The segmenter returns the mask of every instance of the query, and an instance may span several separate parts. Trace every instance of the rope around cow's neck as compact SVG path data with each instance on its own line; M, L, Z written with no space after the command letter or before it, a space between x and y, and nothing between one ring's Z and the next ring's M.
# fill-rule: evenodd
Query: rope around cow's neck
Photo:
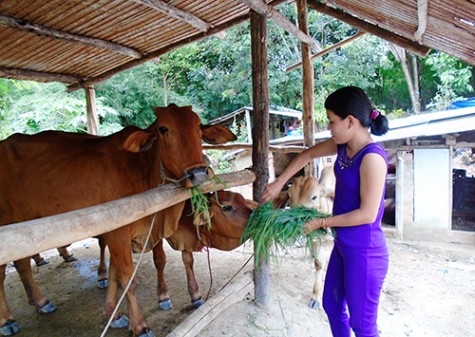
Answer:
M151 224L148 233L138 260L135 267L132 275L119 300L114 309L100 337L104 337L117 312L119 307L123 300L128 290L136 275L139 266L143 258L143 256L145 252L146 247L148 246L148 242L150 238L154 224L156 216L156 212L153 216Z

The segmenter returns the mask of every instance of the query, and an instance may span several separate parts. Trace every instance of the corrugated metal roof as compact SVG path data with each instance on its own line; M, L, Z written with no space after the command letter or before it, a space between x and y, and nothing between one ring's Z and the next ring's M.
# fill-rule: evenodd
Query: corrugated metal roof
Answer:
M389 130L384 136L373 136L374 140L380 142L411 138L424 137L460 133L475 130L475 107L465 108L420 114L389 121ZM270 144L275 145L280 144L303 143L303 136L287 136L275 140L271 140ZM324 140L331 137L330 131L326 130L315 134L315 140Z
M1 0L0 5L0 77L76 83L74 87L104 80L116 73L157 57L178 47L226 29L235 24L249 19L249 7L242 0L172 0L168 1L150 0ZM442 51L475 65L475 5L473 0L430 0L428 4L428 14L427 28L420 41L422 45ZM418 23L417 0L329 0L325 3L413 42ZM158 10L152 7L158 5L167 6L175 11ZM38 29L49 30L48 34L55 33L56 37L38 33ZM276 0L268 3L275 5L284 2ZM71 40L72 35L76 40Z

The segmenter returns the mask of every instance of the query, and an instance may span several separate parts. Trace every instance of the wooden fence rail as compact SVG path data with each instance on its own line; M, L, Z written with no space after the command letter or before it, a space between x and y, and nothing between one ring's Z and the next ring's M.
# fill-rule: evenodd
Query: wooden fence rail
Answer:
M96 236L116 229L190 198L190 193L187 189L170 184L166 184L142 193L82 209L61 214L13 224L0 227L0 265L50 249L67 245L87 238ZM255 174L249 170L243 170L233 173L218 175L216 179L204 183L199 186L200 190L204 193L247 184L255 181Z

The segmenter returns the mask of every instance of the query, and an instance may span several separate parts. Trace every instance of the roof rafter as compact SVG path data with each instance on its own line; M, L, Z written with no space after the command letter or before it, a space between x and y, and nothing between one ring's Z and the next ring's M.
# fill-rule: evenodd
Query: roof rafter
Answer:
M37 71L23 69L3 67L0 67L0 77L12 78L12 77L24 80L32 80L44 82L44 81L48 82L55 81L69 83L78 83L80 79L78 77L65 74L41 72Z
M310 56L311 61L312 60L319 57L323 56L338 48L343 46L367 34L368 33L364 31L360 31L358 32L352 36L344 40L334 44L331 46L317 53ZM303 62L299 62L289 67L285 70L288 72L297 68L301 66Z
M226 23L219 26L210 28L207 32L201 32L182 40L176 42L146 55L140 59L131 61L108 71L96 77L84 79L77 83L68 86L67 91L70 92L77 90L83 87L87 87L106 80L119 73L154 59L171 51L193 42L198 41L212 35L214 35L222 31L245 21L250 17L246 14L236 18Z
M131 48L104 40L71 33L58 30L42 26L35 23L24 20L20 20L12 17L0 14L0 25L7 26L18 30L32 32L36 34L69 41L71 42L80 43L97 48L107 50L125 55L137 59L141 58L142 54L138 51L132 48Z
M352 26L370 33L383 39L393 43L413 53L422 57L426 57L430 50L431 49L418 43L386 30L378 26L362 20L339 9L334 8L324 4L316 0L308 0L308 7L321 13L329 15Z
M212 28L210 24L202 20L198 17L190 13L177 8L163 1L159 0L132 0L141 4L149 7L153 9L161 12L169 16L187 23L201 31L205 32Z
M266 15L273 21L282 28L299 39L300 41L305 43L310 46L317 51L321 51L321 49L312 37L302 31L290 21L282 14L271 6L261 0L240 0L258 13L262 15Z
M146 62L154 59L160 56L185 45L205 38L209 36L217 34L227 29L243 22L249 19L249 13L239 16L225 23L215 27L211 27L207 32L202 32L186 38L146 55L140 59L136 60L133 60L93 78L83 79L76 83L72 84L67 87L67 91L70 92L102 82L121 72L129 69ZM284 0L274 0L269 3L274 6L276 6L286 1Z
M419 42L421 42L422 38L423 35L427 27L428 2L428 0L419 0L417 1L418 11L418 26L416 31L414 34L414 38Z

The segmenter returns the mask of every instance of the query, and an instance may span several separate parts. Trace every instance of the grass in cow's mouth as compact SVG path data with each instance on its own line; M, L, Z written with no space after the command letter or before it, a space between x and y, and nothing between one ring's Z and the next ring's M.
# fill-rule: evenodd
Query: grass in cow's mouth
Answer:
M314 231L309 235L305 235L303 231L303 225L308 221L315 218L321 218L329 215L321 213L314 209L301 207L286 209L273 209L271 201L256 208L252 213L249 219L241 240L244 241L249 238L254 241L255 262L257 266L258 259L262 257L266 259L274 252L280 249L284 249L288 246L294 245L302 237L306 237L306 244L307 248L311 248L311 241L314 239L319 239L327 233L325 229L320 228Z
M191 200L192 209L193 213L193 223L197 226L206 225L208 229L211 229L211 217L209 211L209 202L207 197L203 194L199 188L195 186L190 189L191 196L190 200Z

